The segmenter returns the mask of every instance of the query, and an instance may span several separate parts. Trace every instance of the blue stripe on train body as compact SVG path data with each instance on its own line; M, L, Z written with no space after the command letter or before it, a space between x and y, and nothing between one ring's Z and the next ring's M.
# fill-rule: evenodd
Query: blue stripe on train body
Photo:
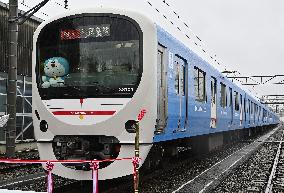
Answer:
M168 96L168 114L167 125L164 133L155 135L154 138L154 142L166 141L181 138L185 138L232 130L241 129L247 129L247 128L265 125L273 123L277 124L279 120L273 113L274 121L269 123L267 121L263 122L262 119L263 109L269 111L267 107L265 107L221 73L183 44L159 26L157 26L157 38L159 43L166 47L168 53L172 53L174 57L176 54L186 60L188 72L188 118L187 123L188 123L182 131L176 131L177 128L180 110L179 108L180 102L174 87L175 81L175 74L173 66L168 61L167 74ZM242 95L242 104L243 108L246 100L246 108L248 108L248 100L251 101L261 107L260 117L258 122L258 117L255 119L253 115L245 109L243 111L243 120L240 124L240 111L235 111L235 102L233 97L233 104L224 108L220 107L220 99L221 95L220 90L220 81L226 85L227 99L229 104L229 87L232 88L233 94L234 97L234 91L238 92L239 96ZM206 88L207 102L199 102L195 100L194 85L194 68L195 66L206 72ZM211 114L211 106L210 102L211 98L210 82L211 76L216 78L217 82L217 128L210 128ZM184 113L180 120L186 119ZM181 105L185 106L184 100Z

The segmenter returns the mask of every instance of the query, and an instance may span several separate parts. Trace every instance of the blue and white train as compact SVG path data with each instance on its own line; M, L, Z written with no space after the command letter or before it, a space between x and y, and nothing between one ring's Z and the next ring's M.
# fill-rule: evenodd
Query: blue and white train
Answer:
M65 14L44 22L39 26L34 35L33 70L33 117L35 134L41 159L75 160L121 158L134 156L134 142L135 134L126 131L128 121L140 119L140 153L143 164L148 156L148 163L152 164L151 158L159 160L158 156L175 155L180 145L190 145L197 148L202 142L209 150L222 145L227 133L278 124L279 118L268 108L264 106L253 97L230 81L190 46L188 42L184 42L174 34L145 15L132 10L102 7L81 11L69 12ZM100 166L99 175L100 180L115 178L132 174L132 164L127 161L116 161L111 163ZM86 166L62 164L58 164L53 170L55 174L65 177L80 180L91 180L91 173ZM156 153L149 155L150 150Z

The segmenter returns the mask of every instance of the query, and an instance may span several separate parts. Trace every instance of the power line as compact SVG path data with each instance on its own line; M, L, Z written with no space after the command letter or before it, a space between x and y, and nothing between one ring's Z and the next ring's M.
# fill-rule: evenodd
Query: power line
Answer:
M69 7L69 3L68 0L64 0L64 5L60 3L56 2L58 1L52 0L52 2L64 8L65 9L69 10L71 9L67 7Z
M208 53L205 48L204 50L204 46L203 42L199 36L198 36L192 31L186 21L185 23L182 18L178 12L173 9L169 3L164 0L161 1L169 8L171 8L171 10L170 10L177 18L186 28L200 43L199 45L196 41L195 41L186 33L176 24L171 20L169 18L171 17L167 17L164 13L163 15L159 9L154 7L150 0L146 0L148 4L149 5L157 12L160 14L162 14L163 18L170 22L171 24L185 35L187 39L191 40L196 46L200 48L202 52L203 52L213 60L213 62L217 63L219 66L223 66L225 70L229 68L224 64L222 62L222 64L216 59L216 55L215 53L214 57L208 54ZM255 97L259 99L258 95L254 87L251 88L255 91L253 92L248 88L246 88L249 92L253 94L254 92ZM248 78L255 82L257 83L259 83L250 77ZM242 84L244 84L242 81L238 80L236 80ZM236 72L240 74L242 74L238 71L234 71ZM235 74L234 75L235 77Z
M209 57L212 59L213 63L215 63L224 68L227 69L227 66L223 64L219 64L221 63L215 58L216 57L216 53L214 56L214 57L210 55L209 52L207 52L203 43L200 37L198 36L190 29L188 24L182 20L181 16L179 15L177 11L173 10L171 7L171 5L164 0L162 2L169 8L171 8L171 9L170 12L174 14L179 21L177 22L181 22L185 27L188 32L194 36L197 41L196 41L189 36L188 33L183 31L179 25L171 20L164 14L162 14L160 10L156 8L150 0L146 0L147 3L157 12L162 15L164 19L170 22L175 28L181 32L183 32L183 35L185 35L185 37L191 41L203 52ZM198 42L200 43L197 43Z
M169 8L171 8L171 11L177 18L186 28L186 29L190 31L190 33L192 33L195 38L203 45L199 45L202 47L206 47L203 43L203 42L199 36L198 36L192 31L187 23L187 22L184 21L178 12L173 9L171 5L164 0L163 1L163 3ZM205 48L202 48L202 51L208 55L213 61L214 62L221 66L220 62L217 61L217 59L207 53ZM222 64L225 69L228 67L224 64ZM194 41L195 45L197 45L196 41L195 43ZM216 53L214 56L216 57ZM188 38L190 39L189 36Z
M50 1L57 5L65 9L70 10L68 7L69 6L68 1L69 0L64 0L64 5L60 3L55 0L52 0ZM30 9L31 9L31 6L27 5L25 2L25 0L22 0L21 4L26 7ZM40 13L48 17L50 16L46 13L41 11L40 11Z

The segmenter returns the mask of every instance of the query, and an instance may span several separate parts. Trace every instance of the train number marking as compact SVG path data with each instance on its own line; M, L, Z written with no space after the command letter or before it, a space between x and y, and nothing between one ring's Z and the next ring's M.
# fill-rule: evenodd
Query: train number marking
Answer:
M133 92L134 90L134 88L126 87L121 87L123 88L119 88L119 92Z

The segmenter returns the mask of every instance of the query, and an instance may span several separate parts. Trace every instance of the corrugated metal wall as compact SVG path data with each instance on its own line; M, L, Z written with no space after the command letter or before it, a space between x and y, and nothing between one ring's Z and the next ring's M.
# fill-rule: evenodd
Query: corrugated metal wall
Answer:
M41 20L37 18L33 18L26 21L23 25L19 26L18 41L18 57L17 96L17 113L16 132L18 140L32 139L34 138L32 120L32 97L31 89L32 55L32 48L33 40L32 42L33 33L39 24L40 24ZM0 2L0 116L6 114L6 88L8 65L8 5ZM5 140L5 134L4 130L0 127L0 142Z
M37 27L40 23L40 20L30 19L31 20L27 20L24 24L19 26L18 41L18 71L17 71L20 76L20 74L24 75L31 76L31 71L32 71L31 67L32 55L32 43L33 33ZM8 10L6 4L4 4L0 2L0 72L7 72L8 68Z

